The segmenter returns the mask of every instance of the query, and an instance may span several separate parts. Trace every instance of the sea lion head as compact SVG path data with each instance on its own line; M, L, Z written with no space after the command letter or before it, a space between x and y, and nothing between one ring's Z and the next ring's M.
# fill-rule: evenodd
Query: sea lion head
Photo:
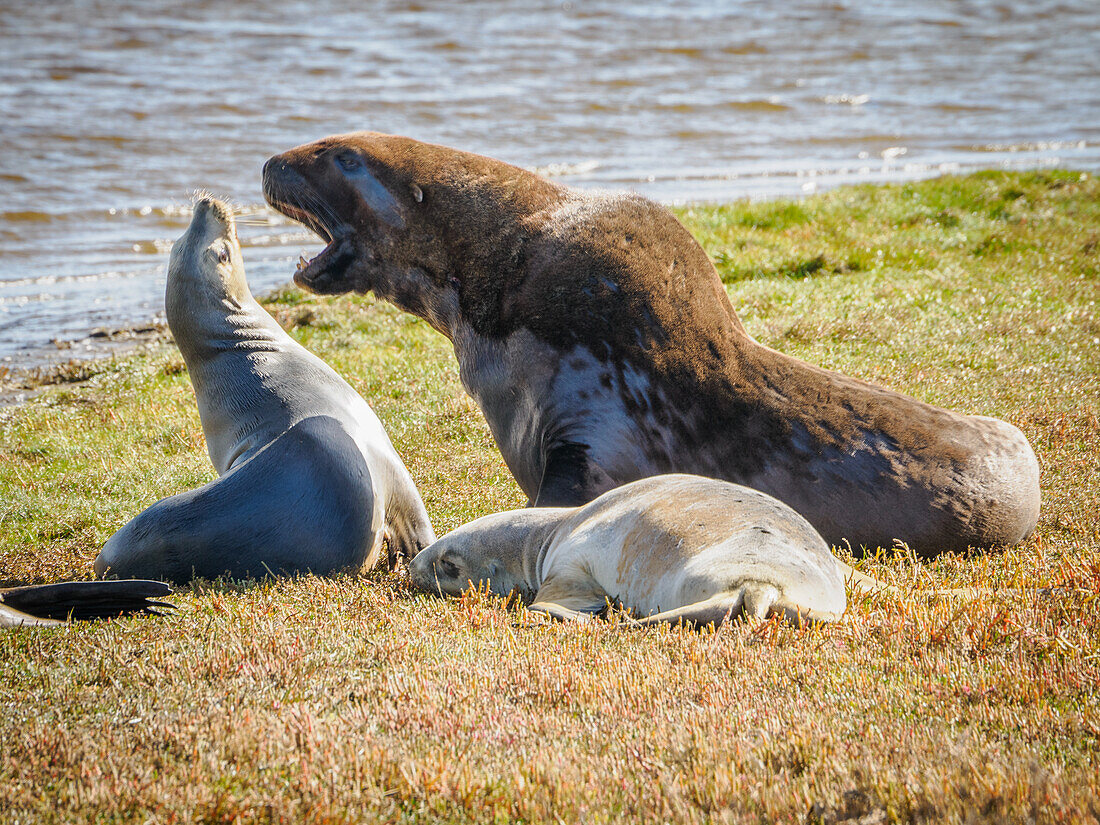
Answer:
M186 231L173 245L169 258L166 294L166 308L170 327L180 320L199 296L242 298L248 295L242 253L231 208L227 203L200 192L194 200L192 220Z
M564 511L560 509L542 508L509 511L482 517L458 528L421 551L409 564L412 580L419 588L442 595L458 595L472 587L485 586L494 594L505 596L515 591L526 603L532 601L541 582L539 577L540 543L548 529L560 523Z
M300 266L293 279L301 287L324 295L369 291L422 318L447 335L456 312L470 314L472 303L492 303L500 288L499 279L523 234L523 218L562 198L564 189L524 170L486 157L401 137L369 131L328 137L273 156L263 165L264 196L272 207L316 232L328 244L320 254Z

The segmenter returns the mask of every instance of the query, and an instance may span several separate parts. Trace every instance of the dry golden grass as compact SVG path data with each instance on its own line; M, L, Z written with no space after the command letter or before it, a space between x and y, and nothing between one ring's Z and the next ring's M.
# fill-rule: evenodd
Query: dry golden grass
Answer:
M666 628L639 631L611 621L579 626L546 623L483 593L448 602L413 593L400 573L259 583L204 583L176 594L177 615L8 632L0 637L0 807L6 822L607 822L1087 822L1100 820L1100 480L1100 183L1062 172L1018 175L986 174L893 187L849 187L810 200L687 210L682 216L715 257L751 333L771 346L952 408L1004 417L1024 429L1041 459L1044 502L1038 531L1019 547L980 556L947 556L929 564L895 553L867 561L865 568L901 587L901 593L856 599L838 626L798 631L775 622L698 633ZM0 581L21 582L90 576L90 561L110 533L155 499L212 479L190 386L177 352L164 348L95 367L87 381L51 389L24 407L0 412ZM288 289L271 308L371 401L409 465L440 534L479 515L523 503L476 408L462 392L446 342L419 323L369 299L319 300ZM971 601L934 596L937 586L1024 589Z

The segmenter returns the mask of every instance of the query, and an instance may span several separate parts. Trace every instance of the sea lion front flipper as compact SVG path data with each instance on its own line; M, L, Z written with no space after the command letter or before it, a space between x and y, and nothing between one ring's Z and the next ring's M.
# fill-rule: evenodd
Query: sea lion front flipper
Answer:
M538 591L533 602L529 606L529 610L546 614L561 621L586 621L603 610L607 605L608 599L607 594L590 579L557 577L545 581Z
M664 623L676 625L682 623L697 627L704 627L711 624L717 627L741 615L745 602L743 589L732 593L722 593L707 599L644 617L637 620L638 625L646 626Z
M385 536L387 552L387 570L395 569L398 557L403 557L407 562L414 558L421 550L435 542L437 538L422 500L409 471L395 454L389 465L385 518Z

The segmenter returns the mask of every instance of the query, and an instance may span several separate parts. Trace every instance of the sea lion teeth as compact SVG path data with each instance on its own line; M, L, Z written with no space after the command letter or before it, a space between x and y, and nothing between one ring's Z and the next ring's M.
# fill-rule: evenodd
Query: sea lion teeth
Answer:
M161 500L132 519L108 540L95 562L96 574L186 581L195 576L239 578L305 572L326 575L372 566L380 560L383 541L388 538L390 555L413 556L435 538L422 501L409 474L370 406L331 368L292 339L255 300L248 289L232 217L220 202L206 198L197 202L190 227L171 250L166 295L167 319L193 382L209 456L220 477L205 486ZM212 248L223 262L220 268L201 251Z
M724 479L768 492L805 516L831 543L890 548L898 538L923 555L1016 543L1033 531L1039 512L1039 466L1023 433L1005 421L955 413L862 381L813 366L758 344L745 331L707 254L668 210L638 195L576 191L495 159L395 136L366 132L328 137L275 156L264 167L264 195L274 208L309 225L332 227L348 243L339 261L324 261L323 274L297 283L324 295L366 290L423 319L451 339L464 385L479 405L509 468L533 505L581 505L615 486L659 473L682 472ZM345 170L349 158L371 175Z
M296 267L296 271L302 271L308 267L309 262L304 255L300 255Z

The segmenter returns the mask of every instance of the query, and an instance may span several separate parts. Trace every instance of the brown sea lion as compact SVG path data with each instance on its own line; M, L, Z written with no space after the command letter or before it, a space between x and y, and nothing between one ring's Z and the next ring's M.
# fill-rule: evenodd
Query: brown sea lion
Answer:
M728 480L772 494L801 513L832 543L889 547L898 538L924 554L1019 542L1033 530L1039 510L1038 463L1022 432L1001 420L953 413L869 383L818 368L760 345L746 333L707 254L668 210L638 195L579 192L494 159L396 136L356 133L323 139L274 156L264 166L264 193L271 206L314 229L329 245L295 274L297 284L319 293L372 292L425 320L452 341L465 387L477 401L516 480L535 506L579 505L618 485L659 473L685 472Z

